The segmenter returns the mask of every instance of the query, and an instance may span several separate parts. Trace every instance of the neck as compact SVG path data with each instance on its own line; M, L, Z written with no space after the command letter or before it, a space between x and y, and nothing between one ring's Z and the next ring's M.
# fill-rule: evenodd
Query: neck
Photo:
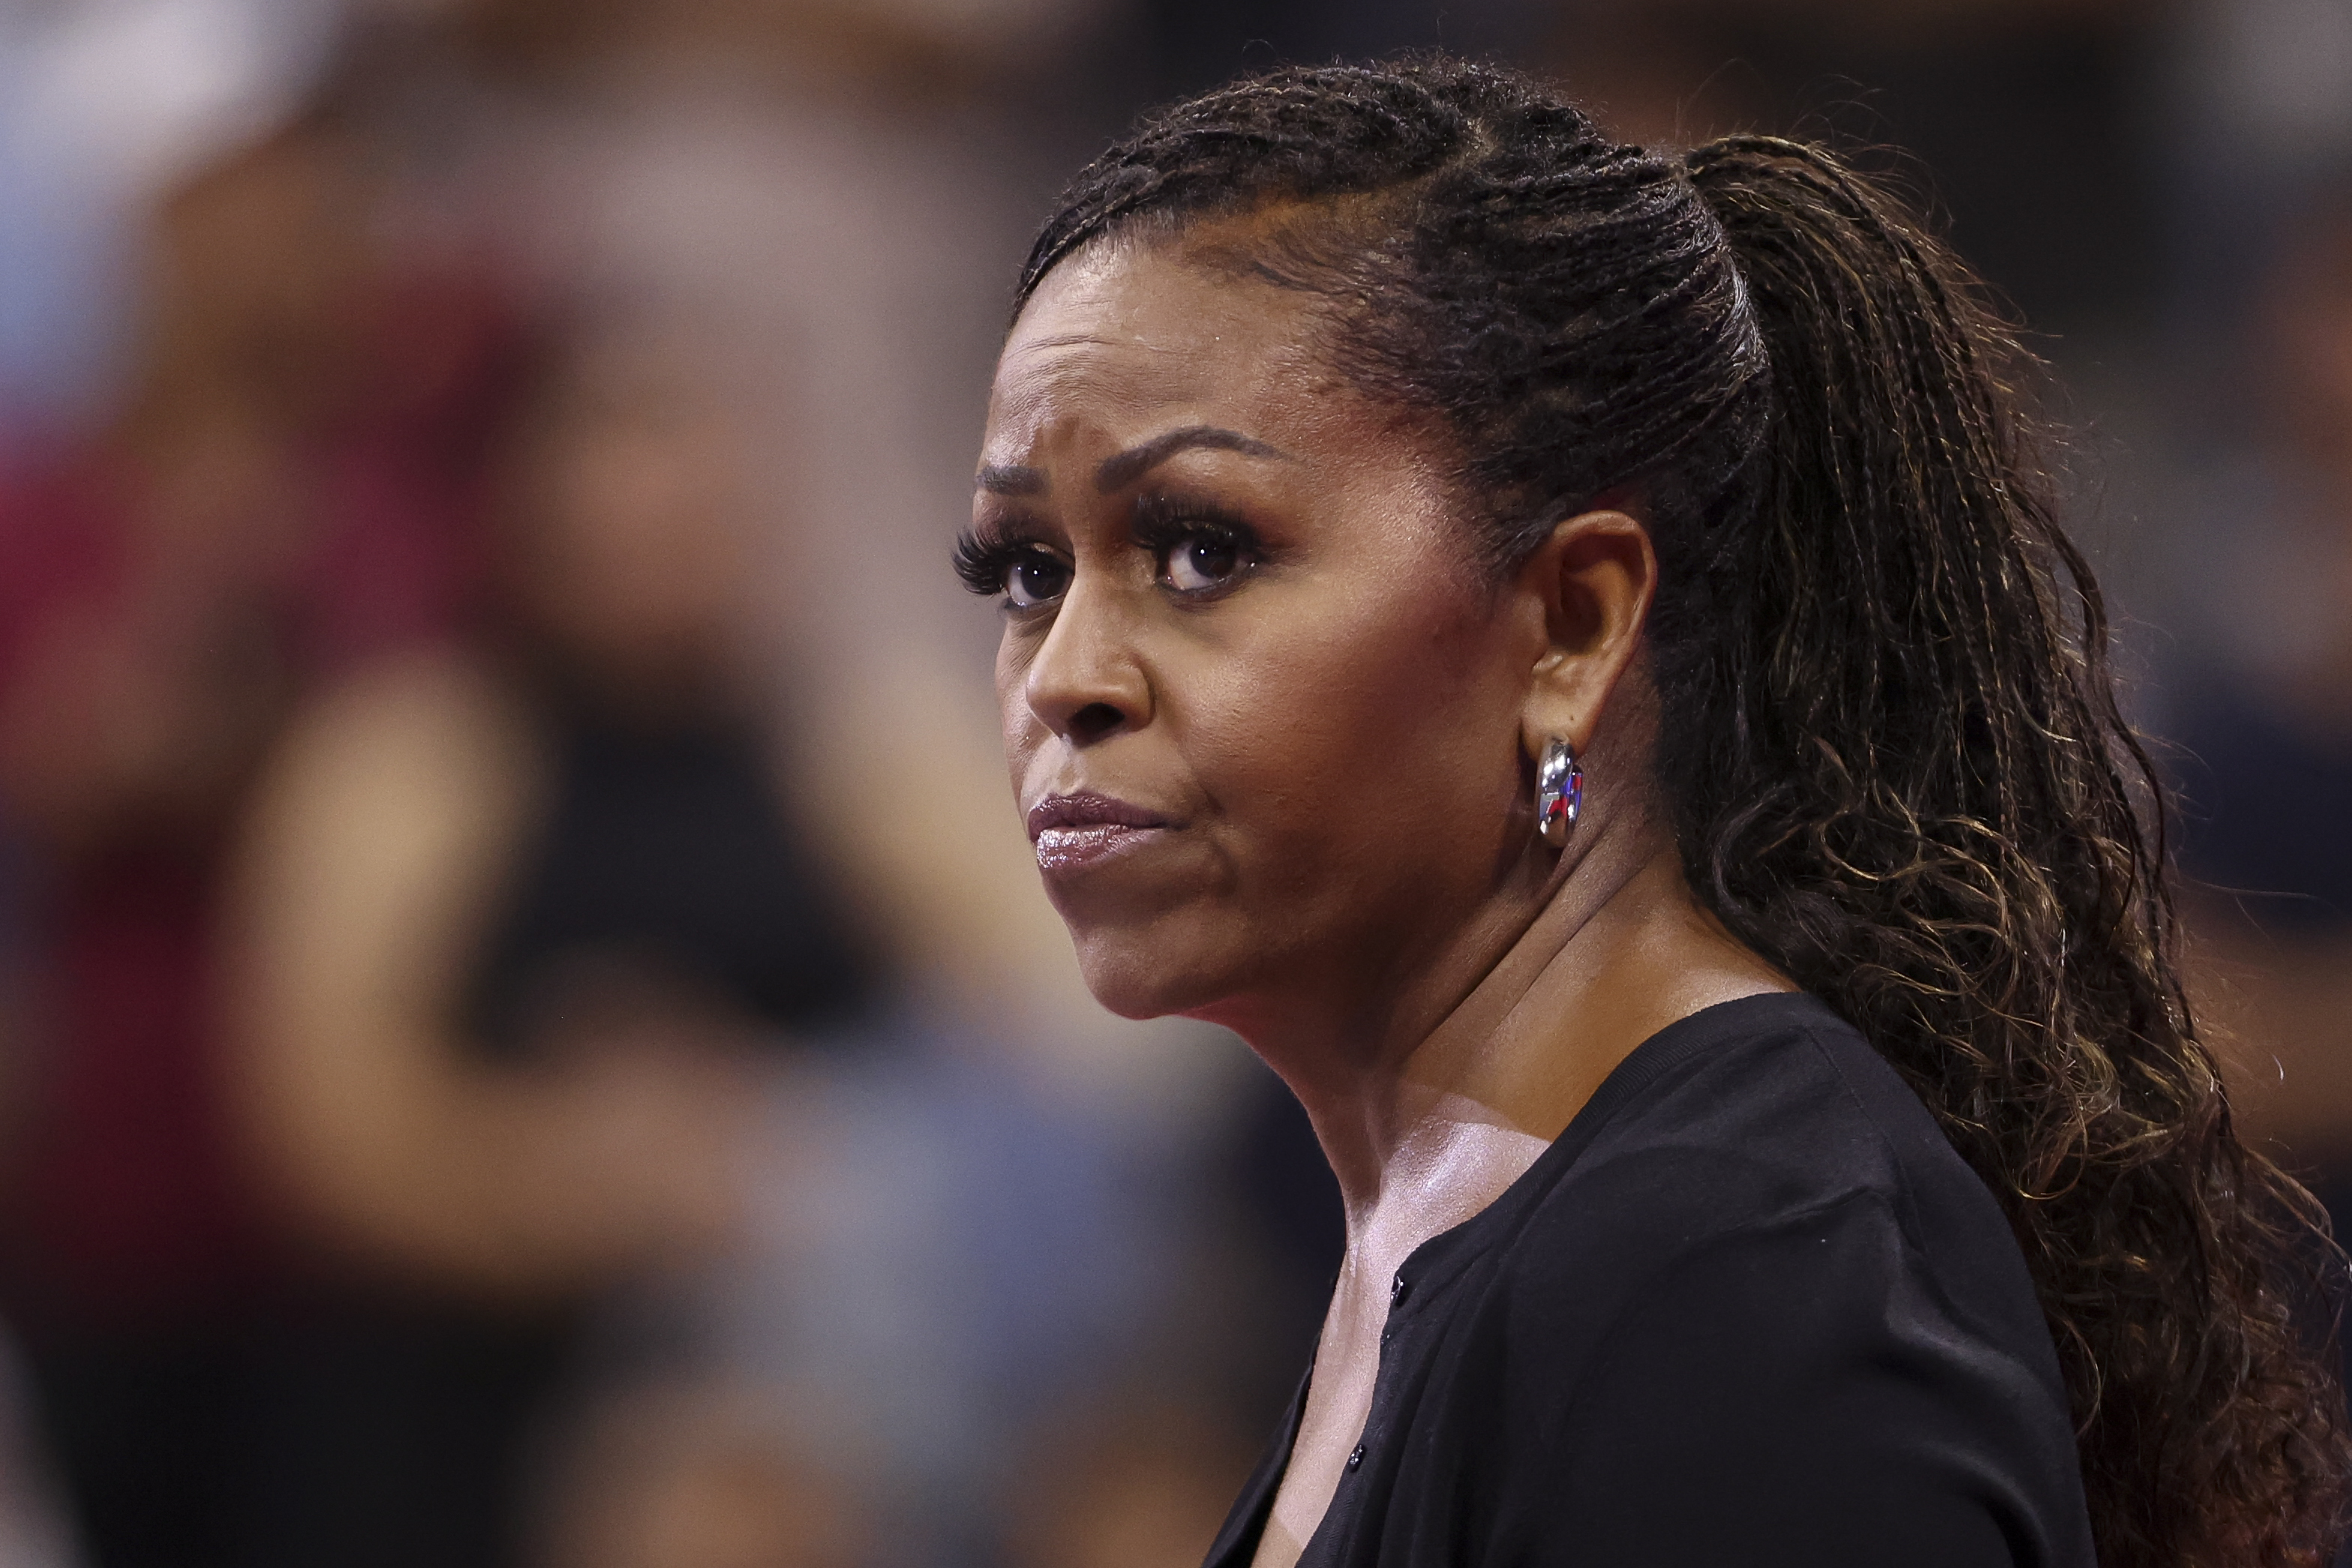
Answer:
M1422 1241L1479 1211L1529 1166L1627 1055L1656 1031L1714 1003L1793 985L1728 933L1687 889L1670 834L1638 820L1575 845L1517 914L1475 922L1457 944L1387 990L1377 1007L1354 1009L1342 1034L1306 1023L1311 1005L1290 1008L1297 1026L1283 1028L1271 1007L1240 1029L1300 1096L1342 1189L1355 1261L1385 1273Z

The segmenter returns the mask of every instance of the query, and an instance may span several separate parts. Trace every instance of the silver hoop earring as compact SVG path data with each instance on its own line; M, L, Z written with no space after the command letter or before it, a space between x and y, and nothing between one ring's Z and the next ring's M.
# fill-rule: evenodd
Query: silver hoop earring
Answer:
M1553 848L1563 848L1580 810L1584 779L1571 746L1564 739L1553 738L1548 742L1538 769L1536 804L1538 836Z

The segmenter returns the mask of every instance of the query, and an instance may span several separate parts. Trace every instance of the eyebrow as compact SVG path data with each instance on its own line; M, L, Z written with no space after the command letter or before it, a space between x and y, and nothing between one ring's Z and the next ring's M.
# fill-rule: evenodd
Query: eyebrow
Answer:
M1096 469L1097 490L1107 493L1120 489L1179 452L1197 448L1227 450L1255 458L1289 461L1291 456L1262 441L1223 427L1198 426L1176 429L1104 460ZM977 476L977 489L988 493L1013 497L1035 496L1050 488L1044 470L1025 465L982 465Z
M1234 431L1214 426L1196 426L1173 430L1104 460L1096 470L1095 484L1098 492L1108 493L1121 489L1179 452L1195 448L1226 450L1255 458L1291 461L1289 455L1266 444Z
M1045 492L1047 488L1046 477L1041 469L1019 465L983 465L977 475L977 489L989 493L1014 497L1037 495Z

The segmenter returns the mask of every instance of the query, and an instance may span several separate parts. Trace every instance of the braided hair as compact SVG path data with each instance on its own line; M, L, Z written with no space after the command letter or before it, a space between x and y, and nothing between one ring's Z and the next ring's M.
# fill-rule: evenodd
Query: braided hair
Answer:
M2063 528L2018 382L2034 367L1966 270L1879 184L1818 146L1751 135L1720 140L1678 158L1612 142L1580 110L1516 73L1427 56L1375 67L1281 69L1155 113L1081 174L1036 241L1018 288L1023 304L1056 263L1110 235L1166 238L1209 216L1261 214L1248 272L1313 299L1321 353L1365 394L1430 413L1449 433L1472 547L1498 573L1513 568L1560 520L1619 486L1640 487L1660 565L1647 653L1669 714L1654 764L1690 883L1734 932L1857 1026L1907 1079L2008 1211L2065 1372L2099 1558L2109 1568L2323 1563L2333 1543L2352 1464L2339 1389L2312 1315L2328 1248L2307 1194L2242 1142L2177 973L2159 792L2113 696L2101 595Z

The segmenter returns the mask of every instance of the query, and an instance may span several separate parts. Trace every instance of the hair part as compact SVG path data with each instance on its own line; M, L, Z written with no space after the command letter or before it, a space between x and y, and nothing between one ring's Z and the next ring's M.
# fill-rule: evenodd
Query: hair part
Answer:
M1115 235L1165 241L1210 218L1284 206L1257 244L1219 261L1324 300L1318 348L1366 395L1437 416L1450 432L1483 558L1506 570L1594 497L1633 484L1644 493L1662 578L1646 641L1672 711L1654 764L1691 885L1737 934L1856 1025L1916 1089L2008 1212L2050 1323L2073 1405L2094 1532L2106 1568L2323 1563L2335 1544L2352 1466L2339 1383L2314 1320L2335 1255L2309 1194L2233 1134L2225 1091L2179 984L2159 788L2115 700L2100 591L2062 525L2020 383L2038 371L1969 274L1887 191L1819 146L1756 136L1719 140L1678 160L1612 142L1581 112L1520 75L1431 56L1388 66L1278 70L1157 112L1081 174L1031 251L1018 301L1075 251Z

